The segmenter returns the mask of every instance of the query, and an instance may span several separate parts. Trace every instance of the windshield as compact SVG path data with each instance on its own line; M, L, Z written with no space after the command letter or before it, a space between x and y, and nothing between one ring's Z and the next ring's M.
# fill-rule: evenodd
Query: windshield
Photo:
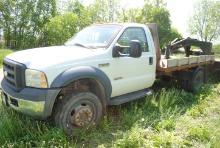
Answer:
M121 27L120 25L97 25L95 26L91 26L84 29L78 33L72 38L65 43L65 45L73 45L87 47L92 48L107 47L118 32L120 31Z

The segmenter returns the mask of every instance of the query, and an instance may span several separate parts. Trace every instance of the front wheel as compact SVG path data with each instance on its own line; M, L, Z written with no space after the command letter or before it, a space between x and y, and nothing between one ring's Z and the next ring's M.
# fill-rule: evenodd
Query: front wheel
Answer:
M92 93L88 92L80 92L82 93L78 93L65 96L63 99L58 101L55 107L54 117L55 123L55 124L63 129L69 135L75 135L74 131L78 130L81 128L92 125L96 125L100 120L102 116L103 111L101 102L97 96Z

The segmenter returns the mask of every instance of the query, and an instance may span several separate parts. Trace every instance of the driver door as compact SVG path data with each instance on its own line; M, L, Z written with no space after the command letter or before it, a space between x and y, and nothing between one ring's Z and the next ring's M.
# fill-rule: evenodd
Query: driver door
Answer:
M153 83L155 79L155 66L156 62L153 54L149 47L144 29L140 27L130 27L132 28L127 28L118 40L117 44L124 46L122 53L123 54L129 54L130 47L129 47L131 40L139 40L141 44L142 52L142 56L138 58L135 58L127 56L113 58L113 60L110 67L111 74L112 90L112 97L118 96L147 88L151 86L152 86Z

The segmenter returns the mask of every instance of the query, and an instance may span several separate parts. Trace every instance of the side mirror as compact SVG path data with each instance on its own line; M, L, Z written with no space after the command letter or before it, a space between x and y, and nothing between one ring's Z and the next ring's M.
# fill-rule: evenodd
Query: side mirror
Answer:
M114 57L120 57L120 52L122 49L122 47L118 44L116 44L113 48L113 54L112 52L113 56Z
M132 40L130 43L130 57L132 57L136 58L141 57L142 53L142 51L140 41L136 40Z
M140 41L136 40L132 40L130 43L130 46L123 46L119 44L116 44L113 48L113 54L112 52L113 57L131 57L136 58L141 57L142 53ZM127 53L123 53L123 50L126 48L130 49L129 50Z

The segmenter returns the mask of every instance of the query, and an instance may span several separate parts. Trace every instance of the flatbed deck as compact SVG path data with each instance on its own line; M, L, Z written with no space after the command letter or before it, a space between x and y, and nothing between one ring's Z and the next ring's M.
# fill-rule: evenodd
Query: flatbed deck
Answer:
M164 55L161 56L160 64L157 70L161 72L170 72L182 70L186 69L203 65L210 64L214 64L215 62L215 56L213 55L202 55L196 56L182 57L177 57L173 56L169 59L165 59Z
M178 76L175 74L181 73L181 71L188 72L195 68L204 67L205 71L209 69L213 69L213 66L218 67L220 70L220 60L219 62L215 62L215 56L213 52L212 51L212 42L200 41L196 39L189 38L175 39L171 42L165 47L163 48L164 54L163 56L161 53L162 49L160 47L159 40L158 29L156 24L148 24L148 26L151 32L154 42L154 44L156 52L156 63L157 77L170 76ZM184 54L182 54L183 52L184 50Z

